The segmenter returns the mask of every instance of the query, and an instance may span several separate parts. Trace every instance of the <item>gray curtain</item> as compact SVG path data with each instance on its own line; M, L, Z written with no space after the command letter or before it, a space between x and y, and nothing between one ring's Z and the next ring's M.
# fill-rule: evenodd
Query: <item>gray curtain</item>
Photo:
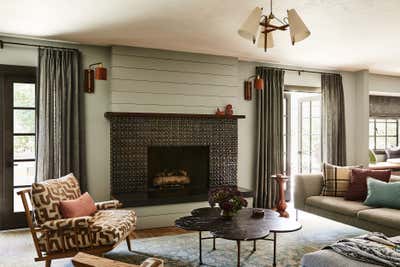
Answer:
M346 166L346 138L345 115L345 108L342 78L340 74L322 74L321 81L321 85L323 113L323 121L322 119L323 126L322 130L323 150L323 161L329 163L342 166Z
M80 85L80 75L81 71L80 54L78 50L61 49L39 48L38 88L37 119L38 117L37 136L37 180L41 181L60 177L71 172L79 179L82 190L86 191L86 182L84 178L83 167L83 141L81 133L83 127L81 117L81 110L82 91Z
M257 163L256 192L254 206L261 208L272 208L276 206L277 196L277 191L276 184L271 177L271 175L283 172L283 101L284 79L284 71L280 69L274 69L262 67L256 67L256 74L261 76L264 79L265 89L257 91Z

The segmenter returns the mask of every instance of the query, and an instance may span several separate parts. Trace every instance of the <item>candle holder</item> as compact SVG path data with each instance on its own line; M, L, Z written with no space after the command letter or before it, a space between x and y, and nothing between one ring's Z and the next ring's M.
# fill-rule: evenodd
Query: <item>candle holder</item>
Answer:
M279 199L276 208L280 215L280 217L284 217L288 218L289 216L288 212L286 210L287 206L285 196L285 188L289 177L282 174L277 174L270 176L277 182L279 191Z

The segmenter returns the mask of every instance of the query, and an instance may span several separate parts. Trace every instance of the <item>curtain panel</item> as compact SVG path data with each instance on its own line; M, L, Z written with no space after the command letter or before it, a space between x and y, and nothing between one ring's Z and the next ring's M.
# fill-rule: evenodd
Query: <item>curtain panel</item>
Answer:
M80 55L79 51L64 49L39 48L38 89L37 130L37 161L36 176L38 181L46 180L60 177L72 172L78 178L83 191L86 191L86 181L84 176L83 167L84 150L83 141L82 109L81 106L82 94L80 79L81 68Z
M255 207L264 208L273 208L276 204L278 193L276 183L272 180L271 175L283 172L283 103L284 81L284 71L280 69L275 69L263 67L256 67L256 74L264 79L265 89L257 91L257 139L256 194L254 204Z
M332 164L342 166L346 166L346 138L345 115L345 108L342 78L340 74L322 74L321 79L321 84L323 115L322 123L323 161Z

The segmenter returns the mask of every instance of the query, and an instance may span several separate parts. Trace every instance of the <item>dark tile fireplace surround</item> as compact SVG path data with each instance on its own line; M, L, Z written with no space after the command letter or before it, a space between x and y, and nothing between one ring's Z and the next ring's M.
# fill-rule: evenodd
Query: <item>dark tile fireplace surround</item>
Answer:
M238 119L245 116L222 116L195 114L124 113L107 112L104 116L110 120L111 150L111 193L113 197L123 202L125 206L142 206L202 201L207 200L209 188L220 186L237 186ZM241 189L246 196L251 196L251 191Z

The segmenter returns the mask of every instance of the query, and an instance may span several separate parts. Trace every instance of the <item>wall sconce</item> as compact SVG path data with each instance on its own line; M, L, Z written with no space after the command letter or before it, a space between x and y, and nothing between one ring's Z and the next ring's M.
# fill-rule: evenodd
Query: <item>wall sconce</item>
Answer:
M84 70L84 88L85 92L90 93L94 93L94 80L107 80L107 70L103 65L103 63L95 63L90 65L89 64L89 68ZM94 69L92 68L95 67Z
M264 80L258 75L253 75L249 77L248 77L246 81L244 83L244 99L247 100L252 100L252 83L251 79L255 78L254 81L254 88L257 90L263 90L264 88Z

